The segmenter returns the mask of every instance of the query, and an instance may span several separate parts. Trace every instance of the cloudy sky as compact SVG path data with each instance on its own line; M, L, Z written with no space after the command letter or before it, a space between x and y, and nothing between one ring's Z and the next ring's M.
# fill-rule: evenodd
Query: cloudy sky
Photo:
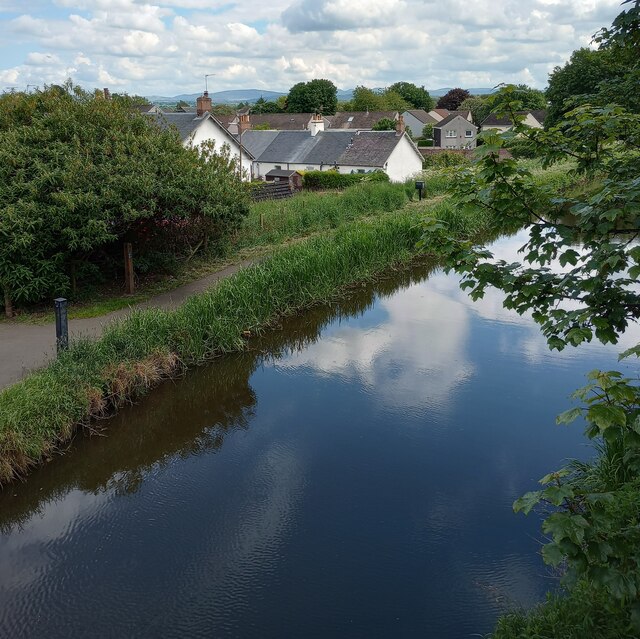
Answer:
M550 69L565 62L573 49L589 44L593 32L610 23L620 10L620 0L263 0L69 0L0 0L0 90L59 82L69 77L86 88L109 86L114 91L144 94L174 95L201 91L205 72L217 74L209 80L211 90L253 88L285 91L295 83L319 77L331 79L339 88L352 88L359 84L382 87L401 79L431 88L494 86L501 82L523 82L543 89Z

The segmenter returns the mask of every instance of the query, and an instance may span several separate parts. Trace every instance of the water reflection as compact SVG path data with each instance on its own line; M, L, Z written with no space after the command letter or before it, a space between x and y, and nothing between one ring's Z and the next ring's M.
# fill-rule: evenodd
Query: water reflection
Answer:
M476 305L458 291L456 279L422 265L352 291L348 299L282 322L281 328L251 342L251 351L221 359L162 387L109 422L104 437L77 438L71 450L0 495L0 636L48 638L92 635L99 637L395 637L434 636L444 639L489 632L497 614L511 604L527 607L540 599L549 584L536 544L539 521L513 516L510 503L565 457L585 455L579 428L559 430L552 424L586 369L615 362L615 349L591 348L533 357L529 342L537 331L529 319L511 316L490 296Z

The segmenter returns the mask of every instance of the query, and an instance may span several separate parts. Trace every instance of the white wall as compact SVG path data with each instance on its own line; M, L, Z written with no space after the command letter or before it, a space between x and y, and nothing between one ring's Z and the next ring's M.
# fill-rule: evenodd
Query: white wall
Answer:
M238 159L240 155L238 142L222 130L210 119L206 119L202 123L194 132L190 138L185 142L185 146L189 145L197 147L206 142L212 141L215 142L215 149L220 150L226 144L230 149L232 156ZM243 148L242 159L242 178L245 182L251 179L252 160Z
M399 142L387 161L385 169L389 177L392 182L402 182L422 171L422 157L405 135Z

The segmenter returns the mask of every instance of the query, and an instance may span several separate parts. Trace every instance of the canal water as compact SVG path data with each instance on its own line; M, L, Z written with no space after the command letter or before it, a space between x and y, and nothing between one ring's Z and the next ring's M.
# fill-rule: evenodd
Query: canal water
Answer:
M413 638L456 639L489 633L499 613L536 604L557 582L540 558L540 518L513 514L511 504L521 493L535 488L537 479L570 457L591 457L580 425L556 427L554 416L572 405L570 395L591 368L626 368L616 362L616 352L640 339L637 332L618 347L587 346L551 354L532 321L503 310L497 291L475 304L458 289L457 278L422 265L354 291L341 303L319 307L252 342L251 351L220 359L158 389L108 422L102 435L78 437L67 453L0 493L0 637L64 637ZM499 256L512 257L523 236L502 239L494 246Z

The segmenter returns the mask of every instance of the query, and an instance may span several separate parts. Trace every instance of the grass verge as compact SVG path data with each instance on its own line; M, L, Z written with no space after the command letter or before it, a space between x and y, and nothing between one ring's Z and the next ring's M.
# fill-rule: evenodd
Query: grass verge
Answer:
M264 262L243 270L207 291L194 296L174 312L152 309L135 312L130 316L109 326L98 341L79 341L47 367L0 393L0 484L26 473L29 467L46 458L72 437L77 427L114 412L124 403L142 394L165 378L222 354L244 349L247 337L271 326L281 317L335 297L349 285L371 279L391 265L409 260L416 253L415 245L421 234L420 213L416 209L345 224L336 230L280 249ZM460 221L460 215L444 202L436 206L438 216ZM466 227L482 231L487 221L479 215L476 220L466 221Z

